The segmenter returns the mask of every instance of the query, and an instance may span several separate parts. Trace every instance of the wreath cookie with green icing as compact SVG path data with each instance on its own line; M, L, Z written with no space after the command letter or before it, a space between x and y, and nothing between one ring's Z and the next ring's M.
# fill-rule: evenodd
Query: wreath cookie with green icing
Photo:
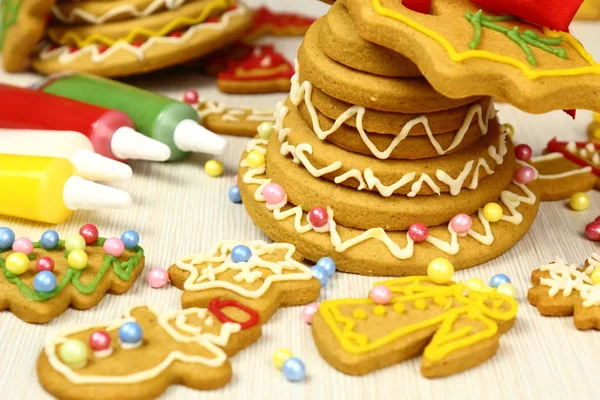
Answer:
M557 32L510 15L499 15L481 6L488 3L483 0L432 0L430 14L414 11L404 6L403 2L395 0L344 0L362 38L400 53L415 63L426 78L437 91L450 98L461 98L477 95L489 95L532 113L541 113L558 109L600 109L600 98L596 94L600 89L600 67L573 36L566 32ZM498 2L516 14L523 14L515 2ZM540 1L540 7L547 7Z
M123 294L131 287L144 268L145 258L143 249L139 245L139 235L133 230L125 231L120 238L105 238L98 236L98 229L93 224L85 224L78 233L61 239L56 231L48 230L43 233L39 241L33 242L29 239L23 237L15 239L14 232L8 228L0 228L0 264L0 310L9 310L23 321L33 323L46 323L63 313L69 307L80 309L88 309L99 303L106 293L115 294Z

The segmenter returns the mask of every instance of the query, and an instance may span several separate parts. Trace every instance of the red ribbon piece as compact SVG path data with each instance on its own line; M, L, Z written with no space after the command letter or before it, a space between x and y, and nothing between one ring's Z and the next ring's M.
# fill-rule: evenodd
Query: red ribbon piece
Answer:
M209 311L215 315L222 323L230 322L231 323L236 323L240 325L242 330L250 328L258 324L259 320L259 316L257 312L251 308L241 304L234 300L224 300L222 301L217 298L211 300L208 306ZM228 307L238 308L248 314L248 320L242 322L236 321L225 314L222 310Z
M567 114L573 119L577 118L576 117L576 110L572 109L568 110L562 110Z
M402 0L402 4L407 8L413 11L414 11L425 14L429 14L431 10L431 0Z
M500 14L515 16L540 26L549 28L553 30L568 32L568 28L579 8L584 0L481 0L470 0L485 10Z

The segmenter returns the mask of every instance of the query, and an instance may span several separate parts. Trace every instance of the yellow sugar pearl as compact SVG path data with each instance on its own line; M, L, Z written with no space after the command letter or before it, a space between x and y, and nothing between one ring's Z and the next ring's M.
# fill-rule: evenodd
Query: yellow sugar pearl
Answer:
M449 282L452 278L454 272L454 268L452 263L448 259L444 258L437 258L428 263L427 274L431 280L435 283L440 284L444 284Z
M353 316L356 320L357 319L363 320L367 318L367 314L366 313L363 309L357 309L353 311Z
M598 123L600 123L600 113L593 113L593 120Z
M254 168L258 168L264 165L265 163L265 156L260 152L256 150L253 150L248 154L246 159L249 167Z
M510 124L505 124L503 125L507 134L512 138L514 136L515 130L514 132L514 127Z
M68 256L67 261L69 267L74 269L81 270L87 267L88 263L88 257L85 251L80 249L77 249L70 252Z
M283 348L279 348L274 352L272 357L274 365L276 366L276 368L281 370L283 365L285 361L294 356L290 349Z
M593 138L594 137L596 139L600 139L600 128L597 128L592 131Z
M394 304L393 309L396 313L403 313L405 310L406 309L404 304L399 302Z
M487 204L486 204L483 209L483 215L486 220L490 222L498 222L501 218L503 216L503 212L502 208L499 204L492 202Z
M496 292L500 293L513 298L516 298L517 292L515 286L511 283L502 283L496 288Z
M590 277L594 285L600 284L600 267L596 267L592 273L591 273Z
M24 253L18 252L14 252L7 257L5 263L6 269L11 273L16 275L20 275L27 271L29 267L30 261L28 257Z
M222 175L224 170L224 166L221 162L217 160L211 159L206 162L204 167L207 174L212 177L218 177Z
M376 305L373 310L373 314L377 316L383 316L386 314L386 310L385 306L381 305Z
M569 202L572 209L576 211L582 211L588 208L590 204L590 199L589 197L586 193L580 192L576 193L574 193L571 197Z
M465 283L467 291L468 292L478 292L482 291L485 287L485 284L481 279L477 278L469 278Z

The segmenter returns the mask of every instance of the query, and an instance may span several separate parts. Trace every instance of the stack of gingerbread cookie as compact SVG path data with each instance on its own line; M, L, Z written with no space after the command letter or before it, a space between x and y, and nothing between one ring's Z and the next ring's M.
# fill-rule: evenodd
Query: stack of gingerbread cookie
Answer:
M546 31L517 19L485 13L472 1L437 1L435 14L412 10L395 1L349 0L335 2L327 15L311 26L301 47L289 98L277 106L276 120L270 140L256 139L249 144L240 164L239 185L244 204L257 225L276 241L292 242L305 257L312 260L329 253L341 271L375 275L423 275L430 260L441 256L450 259L458 270L480 264L506 252L527 232L537 213L539 198L535 169L523 162L531 155L516 151L511 139L512 128L498 121L491 95L538 114L556 108L575 108L583 100L571 96L580 77L540 81L520 76L517 67L529 61L552 71L571 57L568 67L575 68L578 48L562 38L546 37ZM538 101L545 90L541 85L555 85L566 97ZM452 56L453 52L481 58L483 69ZM506 20L518 32L516 44L503 24ZM447 29L442 33L434 31L441 26ZM503 58L516 60L502 64Z
M146 72L177 64L205 55L238 39L252 23L253 13L235 0L131 0L117 1L24 0L7 2L12 9L4 14L4 67L9 72L21 69L28 55L33 52L32 64L35 69L46 74L67 70L83 71L105 76L124 76ZM46 42L33 51L38 41L45 38Z

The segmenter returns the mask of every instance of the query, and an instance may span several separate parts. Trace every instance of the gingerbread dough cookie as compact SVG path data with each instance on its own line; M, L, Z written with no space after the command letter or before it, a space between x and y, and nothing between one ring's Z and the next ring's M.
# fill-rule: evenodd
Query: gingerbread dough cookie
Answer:
M573 36L565 32L556 33L546 29L509 16L499 16L483 9L469 0L436 0L433 6L435 13L425 14L410 10L395 0L347 0L343 3L348 7L362 38L402 54L415 63L426 78L437 91L450 98L464 98L477 95L489 95L532 113L541 113L558 109L600 109L600 67Z
M420 77L421 74L416 65L400 54L383 47L368 42L361 38L345 6L341 2L333 5L325 17L321 28L319 44L326 56L342 64L361 71L377 75L393 77Z
M118 257L106 253L102 246L107 239L100 237L87 247L83 238L78 239L78 243L83 244L83 248L76 251L80 253L68 258L73 251L65 250L64 241L59 241L55 248L47 249L39 242L34 242L34 251L30 254L28 263L23 262L28 258L23 252L6 251L0 254L0 310L9 310L23 321L31 323L46 323L63 313L69 307L83 310L91 308L100 302L106 294L122 294L128 291L142 271L145 263L144 250L137 245L131 249L127 249Z
M430 378L445 376L470 369L486 361L494 355L499 347L499 337L514 325L518 306L514 299L494 291L466 293L465 285L461 283L436 284L426 276L412 276L378 283L391 290L393 297L389 303L377 304L371 299L336 299L322 302L312 320L312 333L319 353L333 367L349 375L364 375L376 370L396 364L422 354L421 365L421 375Z
M444 110L457 107L474 102L478 97L469 97L461 99L450 99L435 91L424 78L414 78L400 79L371 75L351 69L328 58L321 50L319 44L319 34L324 22L321 18L310 27L298 54L298 62L302 67L298 74L301 81L307 80L327 94L345 102L383 111L406 113L423 113Z
M579 9L575 17L576 19L585 20L600 20L600 1L596 0L585 0Z
M260 7L255 14L253 25L244 36L243 40L248 43L255 41L265 36L277 36L281 37L298 36L303 36L315 20L312 18L301 15L290 13L284 13L274 12L266 7Z
M136 306L127 311L123 318L113 321L65 329L49 336L37 361L37 374L41 384L48 392L62 400L98 399L141 400L159 397L170 385L181 384L193 389L206 390L219 388L228 383L233 373L228 358L260 338L261 330L255 310L233 304L222 305L217 301L204 308L193 308L181 311L160 313L147 306Z
M254 241L243 243L231 241L221 241L210 252L181 257L177 262L169 267L169 275L172 284L184 291L181 301L184 308L206 306L215 298L225 301L235 301L258 312L260 324L264 324L280 307L303 305L315 301L319 296L321 286L318 280L313 277L310 269L298 261L303 258L296 253L293 245L285 243L276 243L268 244L262 241ZM237 259L237 246L250 250L248 261Z
M244 136L251 137L255 136L259 125L266 122L274 122L274 109L244 108L239 108L229 107L221 103L200 98L196 105L202 125L211 131L217 133L238 136Z
M586 260L585 266L581 268L575 264L569 264L559 258L548 264L543 265L532 272L531 279L533 286L529 289L527 298L530 303L537 308L540 314L547 316L572 316L576 328L581 330L594 329L600 330L600 287L594 272L600 265L600 255L595 253Z

